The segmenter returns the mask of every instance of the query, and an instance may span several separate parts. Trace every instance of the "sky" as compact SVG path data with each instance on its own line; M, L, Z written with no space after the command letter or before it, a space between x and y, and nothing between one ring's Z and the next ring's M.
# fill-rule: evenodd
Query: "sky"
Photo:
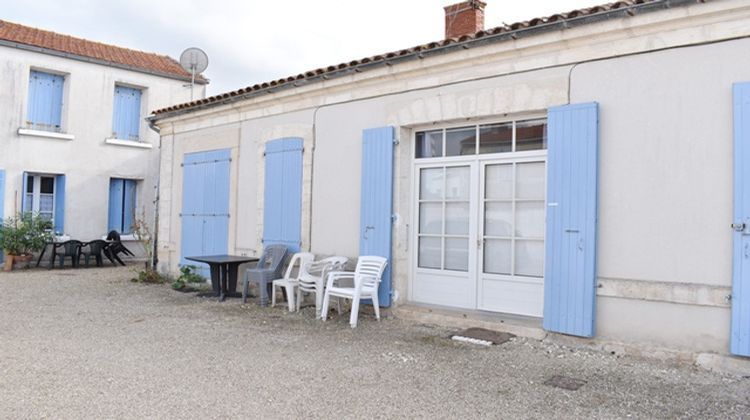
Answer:
M251 0L238 1L222 0L0 0L0 19L128 48L168 55L176 59L186 47L199 47L209 56L209 67L203 74L211 80L207 94L213 95L331 65L444 39L444 6L459 2L455 0L280 0L275 1ZM485 28L493 27L604 3L608 0L486 0Z

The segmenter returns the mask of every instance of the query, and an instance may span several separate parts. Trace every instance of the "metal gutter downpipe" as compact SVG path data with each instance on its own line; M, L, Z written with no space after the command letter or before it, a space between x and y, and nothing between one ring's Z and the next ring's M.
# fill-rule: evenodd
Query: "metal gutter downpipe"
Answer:
M147 117L146 120L150 129L157 133L159 137L157 158L158 162L156 175L155 196L153 201L154 209L154 226L152 234L152 248L151 269L156 271L158 262L158 240L159 218L160 181L161 181L160 177L162 142L160 131L160 127L156 126L155 121Z

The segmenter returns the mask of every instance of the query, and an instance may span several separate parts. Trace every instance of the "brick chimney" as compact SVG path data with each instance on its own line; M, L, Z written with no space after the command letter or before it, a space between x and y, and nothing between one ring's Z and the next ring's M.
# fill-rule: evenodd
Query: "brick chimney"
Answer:
M486 3L479 0L467 0L459 3L444 7L445 13L445 38L456 38L465 35L474 34L477 32L484 30L484 10Z

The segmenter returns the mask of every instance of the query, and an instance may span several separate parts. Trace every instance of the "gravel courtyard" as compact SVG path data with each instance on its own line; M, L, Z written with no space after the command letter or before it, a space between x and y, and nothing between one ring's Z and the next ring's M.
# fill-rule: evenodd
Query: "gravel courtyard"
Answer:
M304 308L301 314L288 314L283 307L265 309L233 299L223 303L171 290L168 285L132 284L133 267L97 269L0 273L0 418L221 418L234 417L298 418L302 417L507 418L741 418L750 416L750 378L714 374L689 366L679 366L590 351L573 350L547 343L519 338L490 348L452 342L449 330L391 319L379 323L364 315L357 330L349 329L346 317L323 322L313 320L314 308ZM556 374L587 381L577 392L542 384Z

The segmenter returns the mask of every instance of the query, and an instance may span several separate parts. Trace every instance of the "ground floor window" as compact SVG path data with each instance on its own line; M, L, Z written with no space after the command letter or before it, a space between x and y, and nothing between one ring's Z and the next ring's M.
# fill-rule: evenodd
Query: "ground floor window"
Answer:
M45 219L54 223L55 207L55 175L26 174L25 183L25 192L22 205L23 211L38 214Z
M415 301L436 304L536 316L541 316L543 296L544 247L546 179L546 119L534 119L432 129L415 133L415 224L414 237L415 243L412 297Z
M131 179L111 178L109 189L109 204L108 231L115 230L121 234L132 234L136 215L136 193L137 181Z

